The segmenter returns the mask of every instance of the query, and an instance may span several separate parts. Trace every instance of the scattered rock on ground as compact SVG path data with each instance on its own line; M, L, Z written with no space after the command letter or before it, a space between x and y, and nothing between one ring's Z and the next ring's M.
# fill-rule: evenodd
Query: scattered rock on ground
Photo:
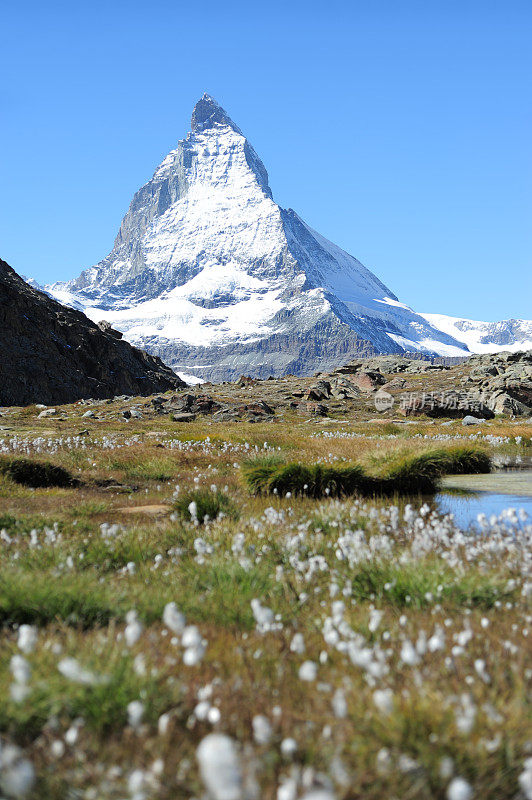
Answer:
M328 381L320 380L308 389L303 395L303 399L308 400L314 400L319 401L324 399L328 399L331 395L331 385Z
M38 418L45 418L53 416L56 414L56 409L52 408L48 409L46 409L42 411L38 414Z

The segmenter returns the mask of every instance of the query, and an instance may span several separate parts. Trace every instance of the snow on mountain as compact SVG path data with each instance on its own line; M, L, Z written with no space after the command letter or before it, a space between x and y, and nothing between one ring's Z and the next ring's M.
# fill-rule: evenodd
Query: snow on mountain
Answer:
M483 322L437 314L421 314L431 325L440 330L463 341L472 353L491 353L503 350L510 351L520 351L532 349L532 320L516 320L512 319L494 322Z
M293 210L280 208L273 200L265 167L241 131L213 99L205 94L194 108L190 133L167 155L150 180L135 195L124 218L111 253L97 265L84 271L77 279L47 287L47 291L62 302L81 309L94 320L106 319L131 342L163 358L175 370L213 380L229 379L245 372L261 377L286 373L308 373L337 365L361 353L419 350L442 355L466 355L465 338L442 330L404 304L359 261L308 227Z
M37 289L38 290L42 290L42 288L39 284L34 278L25 276L26 275L20 275L21 278L29 285L33 288Z

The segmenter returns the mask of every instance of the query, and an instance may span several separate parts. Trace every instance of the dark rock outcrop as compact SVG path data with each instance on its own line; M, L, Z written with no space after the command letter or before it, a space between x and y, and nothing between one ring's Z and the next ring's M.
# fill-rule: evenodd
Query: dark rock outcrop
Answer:
M208 415L214 413L222 408L221 404L208 395L197 395L190 393L186 393L177 398L172 398L171 403L167 410L181 414L185 413L190 414L197 414Z
M449 369L449 366L441 364L433 364L431 361L422 359L411 359L405 356L393 355L381 355L354 361L343 366L336 370L336 373L353 375L364 371L373 373L375 372L383 374L406 373L412 373L416 374L434 371L441 371Z
M146 395L186 386L182 380L158 358L151 356L127 343L107 324L96 325L80 312L64 306L29 285L5 262L0 259L0 405L24 405L38 402L47 404L72 402L84 398L106 398L122 394L135 395Z
M405 416L425 415L431 417L439 417L460 418L466 415L477 418L490 419L494 417L494 412L478 398L467 393L454 391L440 392L435 391L408 395L402 400L398 411Z

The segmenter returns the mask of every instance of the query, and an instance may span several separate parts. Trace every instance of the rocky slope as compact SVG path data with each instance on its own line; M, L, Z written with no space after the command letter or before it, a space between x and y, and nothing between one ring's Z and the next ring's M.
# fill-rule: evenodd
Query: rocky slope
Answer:
M45 294L31 287L5 262L0 261L0 405L23 405L33 403L66 403L82 398L104 398L123 394L144 395L184 386L183 382L159 359L133 347L122 339L122 335L103 322L98 326L79 311L63 306Z
M440 331L405 305L361 263L308 227L293 210L280 208L273 200L265 167L238 127L214 100L205 94L193 110L190 132L162 162L149 182L137 192L124 218L111 253L96 266L84 271L76 280L48 287L48 291L61 301L85 310L92 319L106 318L131 341L159 355L175 369L213 380L232 379L245 372L260 377L289 373L306 374L340 364L360 353L418 350L452 356L468 352L460 340Z
M335 370L308 377L292 375L264 380L242 375L238 381L189 387L183 392L167 393L146 399L141 405L137 401L119 399L114 403L91 402L89 406L100 421L133 418L133 422L154 418L171 420L176 423L192 423L197 420L212 423L305 421L316 425L354 422L406 424L410 418L421 419L430 425L453 420L465 424L496 424L499 415L516 416L520 422L527 422L532 412L532 351L471 357L455 365L434 364L427 360L409 359L400 355L389 355L358 359ZM71 413L79 415L79 408Z

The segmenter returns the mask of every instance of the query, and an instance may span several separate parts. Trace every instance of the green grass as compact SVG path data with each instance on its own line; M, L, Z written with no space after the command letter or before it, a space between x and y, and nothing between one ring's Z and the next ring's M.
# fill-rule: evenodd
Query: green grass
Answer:
M357 600L364 601L375 599L384 604L399 608L422 608L431 606L435 598L446 607L463 607L491 609L497 600L508 600L514 596L516 592L507 590L507 582L496 575L488 575L469 573L459 575L437 563L430 561L398 566L390 562L379 563L368 562L356 568L350 577L353 595Z
M259 459L243 463L243 474L250 490L255 494L278 494L283 497L289 492L295 495L302 495L314 498L347 496L355 494L366 496L423 493L433 493L437 490L440 477L445 474L456 474L490 472L490 458L484 451L469 447L438 449L419 454L403 453L374 457L368 468L355 464L336 466L317 464L306 465L299 463L284 464L275 459Z
M118 597L111 599L109 589L95 583L94 577L86 573L59 576L51 571L25 571L18 569L4 569L0 578L0 622L10 624L21 624L25 623L41 625L59 620L84 627L106 624L114 614L125 613Z
M165 482L179 477L180 465L178 457L143 457L115 458L109 459L107 466L109 470L122 472L123 477L130 480L155 481Z
M183 519L187 521L198 521L201 525L207 521L217 520L222 517L229 517L235 520L239 516L238 511L234 503L227 494L218 490L214 491L207 489L197 489L188 491L181 495L174 503L174 508L181 517ZM191 504L195 502L195 514L191 513Z
M386 494L431 493L437 490L440 478L446 474L486 473L490 471L490 458L483 450L468 447L461 447L435 449L421 454L399 454L394 457L382 459L376 466L375 474L369 476L369 487L374 489L373 494Z
M9 692L5 691L6 701L0 705L0 730L15 737L20 741L31 741L53 715L58 715L71 721L82 717L88 727L101 735L107 735L127 724L127 704L142 697L145 707L144 721L154 723L161 713L179 703L181 692L176 682L167 682L165 673L156 677L151 674L139 675L134 669L132 656L124 654L122 646L111 638L97 654L86 646L80 654L76 649L73 654L83 666L102 678L102 682L94 685L84 685L73 682L63 677L57 668L57 659L47 653L41 653L35 666L35 681L30 694L22 703L16 703L9 699Z
M365 478L362 468L357 465L350 466L334 467L318 464L308 466L296 463L286 465L274 466L267 468L262 464L255 468L253 464L249 464L244 467L244 472L249 486L256 494L267 493L274 493L283 496L290 492L297 495L304 495L314 498L319 498L328 495L332 497L339 497L353 494L362 488Z
M183 559L178 582L174 576L165 576L160 572L151 573L147 570L139 569L137 574L121 580L98 582L95 569L79 573L73 572L58 576L55 571L43 569L30 571L17 568L5 569L0 577L0 624L33 624L42 625L60 621L72 626L87 629L108 624L112 619L121 620L132 607L146 623L160 622L166 602L175 601L192 622L206 622L229 627L240 626L249 631L254 626L250 603L254 597L282 592L264 566L258 565L245 569L237 563L230 563L211 557L206 565L200 565L191 558Z
M18 522L16 517L10 514L2 513L0 516L0 530L5 529L9 533L15 530Z
M83 503L81 503L67 510L70 517L77 518L89 518L107 512L109 509L109 503L104 501L90 501Z

